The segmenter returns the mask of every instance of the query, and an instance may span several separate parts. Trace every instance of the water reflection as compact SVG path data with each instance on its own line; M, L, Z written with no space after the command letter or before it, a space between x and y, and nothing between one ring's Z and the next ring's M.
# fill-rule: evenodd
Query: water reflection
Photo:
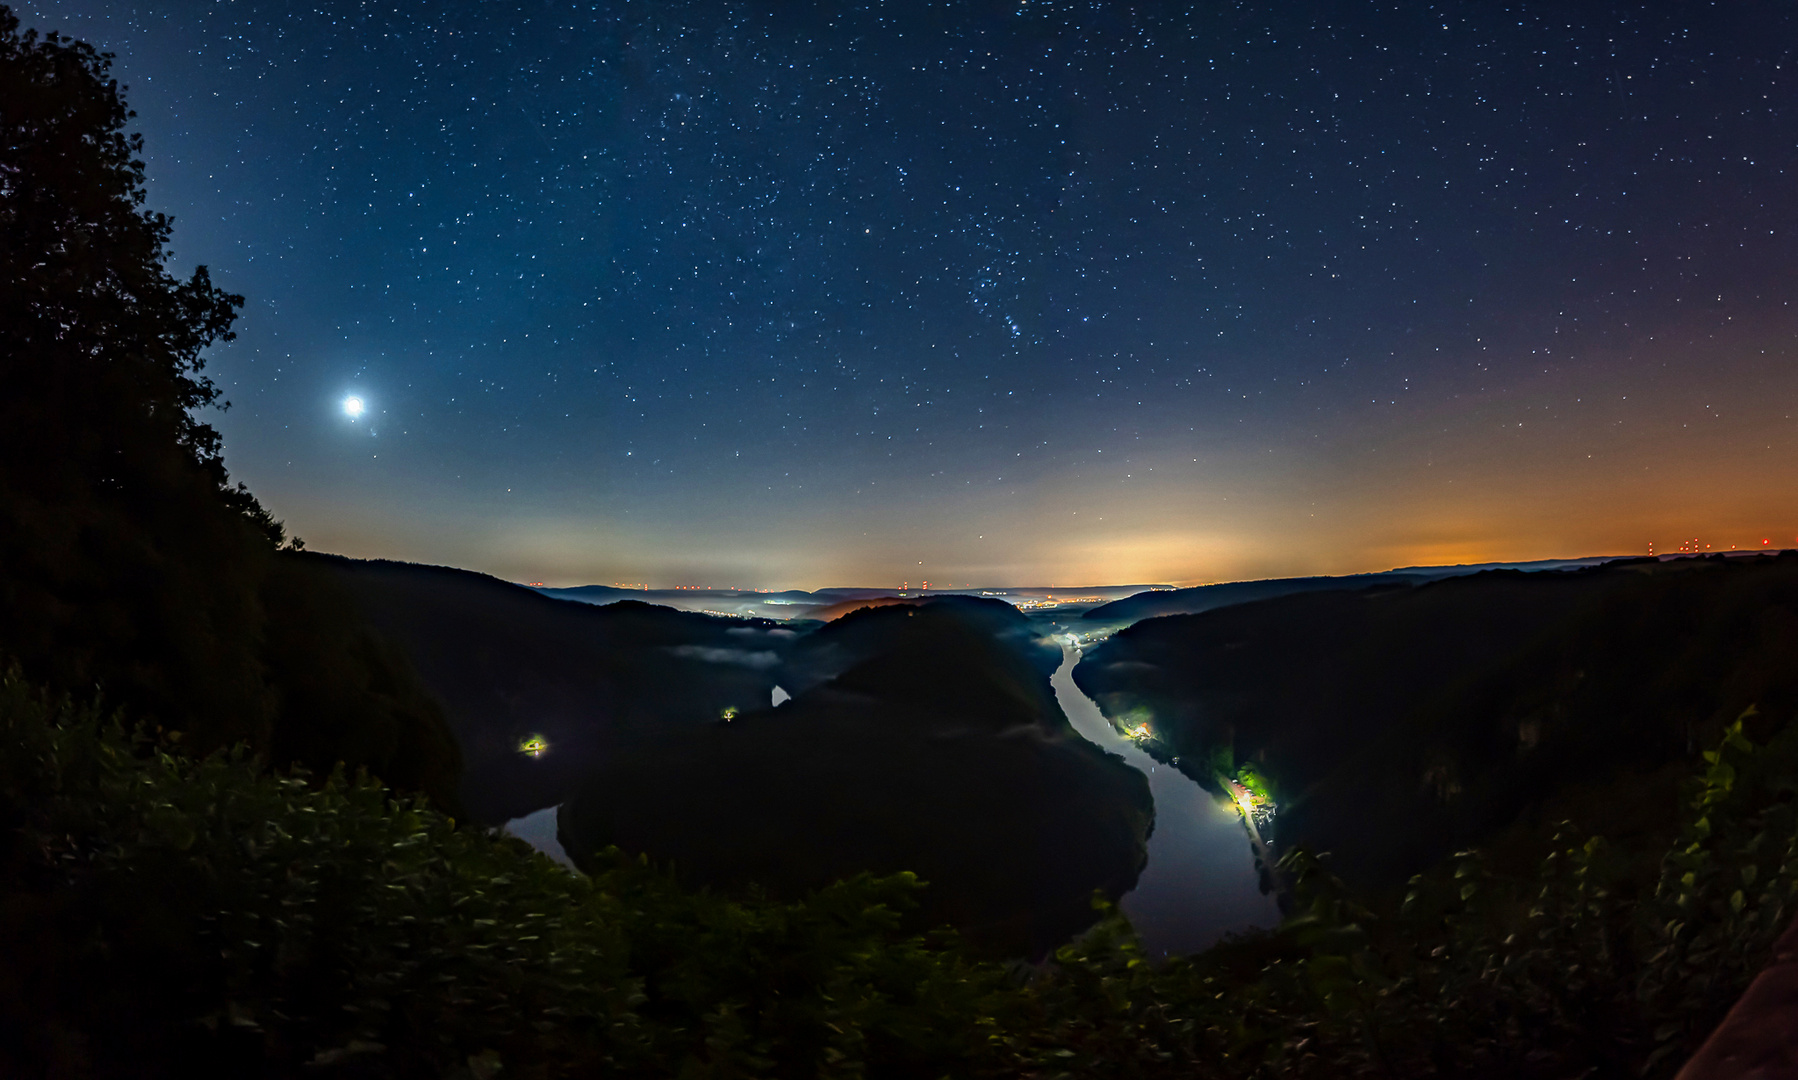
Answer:
M506 822L503 827L505 831L524 840L533 847L566 866L574 867L558 839L557 806L552 806Z
M1118 733L1074 683L1071 674L1080 654L1076 649L1063 646L1063 662L1051 681L1058 699L1073 726L1085 738L1117 754L1147 775L1156 806L1156 826L1149 842L1147 863L1136 888L1120 901L1151 956L1181 955L1202 950L1228 932L1278 925L1280 917L1274 897L1261 892L1252 839L1237 812L1172 767L1160 766L1134 743Z

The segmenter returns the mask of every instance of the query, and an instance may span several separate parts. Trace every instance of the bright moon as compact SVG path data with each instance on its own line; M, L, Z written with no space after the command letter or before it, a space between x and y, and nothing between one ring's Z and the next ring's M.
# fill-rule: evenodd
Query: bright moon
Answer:
M349 417L353 419L362 415L366 407L363 399L356 396L351 396L344 399L342 406L344 413Z

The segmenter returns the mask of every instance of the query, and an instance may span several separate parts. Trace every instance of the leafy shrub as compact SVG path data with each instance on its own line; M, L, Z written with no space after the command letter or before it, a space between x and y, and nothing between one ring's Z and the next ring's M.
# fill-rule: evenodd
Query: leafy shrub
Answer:
M398 801L367 779L269 775L239 751L193 760L88 710L51 701L13 676L0 683L0 791L11 837L4 871L5 945L0 947L0 1072L71 1075L325 1074L410 1076L625 1073L704 1076L911 1076L975 1057L985 1038L987 1001L1004 983L1004 972L894 931L918 884L908 877L844 881L797 904L737 903L677 889L665 875L622 857L593 877L571 874L512 837L456 826L420 800Z

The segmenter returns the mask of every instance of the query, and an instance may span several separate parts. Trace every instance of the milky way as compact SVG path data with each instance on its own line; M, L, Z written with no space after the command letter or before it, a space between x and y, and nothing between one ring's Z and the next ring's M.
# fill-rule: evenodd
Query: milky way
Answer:
M1793 293L1798 269L1798 90L1792 78L1798 19L1788 4L1207 5L1203 15L1109 4L353 4L71 2L23 6L24 21L114 50L147 143L152 204L176 215L176 260L202 263L247 300L237 342L212 354L234 408L218 418L232 469L316 548L468 565L528 580L845 584L1174 580L1381 568L1409 561L1542 557L1798 537Z

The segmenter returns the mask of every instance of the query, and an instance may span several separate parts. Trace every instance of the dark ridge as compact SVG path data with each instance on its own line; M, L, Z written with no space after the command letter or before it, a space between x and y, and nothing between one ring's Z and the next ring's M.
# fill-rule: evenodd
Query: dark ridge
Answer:
M1042 638L1040 629L1013 606L999 599L946 595L854 610L797 641L786 659L782 685L794 696L836 677L865 660L917 642L926 647L933 633L974 631L1000 640L1047 680L1060 664L1060 649Z
M1287 578L1224 583L1174 590L1159 590L1141 593L1087 610L1080 618L1095 622L1135 622L1154 617L1179 614L1195 614L1218 608L1298 593L1362 589L1377 583L1408 585L1428 580L1420 576L1381 574L1363 574L1338 577Z
M1044 653L1026 619L1003 602L945 597L920 605L855 612L794 645L798 665L814 675L840 661L847 670L807 684L788 703L611 757L582 778L560 816L561 841L578 864L589 863L608 843L668 863L690 884L792 897L858 872L914 871L929 882L915 926L952 923L983 949L998 955L1039 955L1094 921L1093 891L1115 898L1133 886L1143 864L1154 809L1143 774L1075 735L1054 698Z
M1535 560L1522 562L1405 567L1381 572L1339 576L1321 576L1218 583L1182 589L1145 591L1087 611L1083 617L1097 622L1126 623L1172 614L1196 614L1221 607L1303 592L1359 589L1382 584L1413 585L1491 570L1513 570L1537 572L1577 569L1628 560L1609 556L1572 559Z

